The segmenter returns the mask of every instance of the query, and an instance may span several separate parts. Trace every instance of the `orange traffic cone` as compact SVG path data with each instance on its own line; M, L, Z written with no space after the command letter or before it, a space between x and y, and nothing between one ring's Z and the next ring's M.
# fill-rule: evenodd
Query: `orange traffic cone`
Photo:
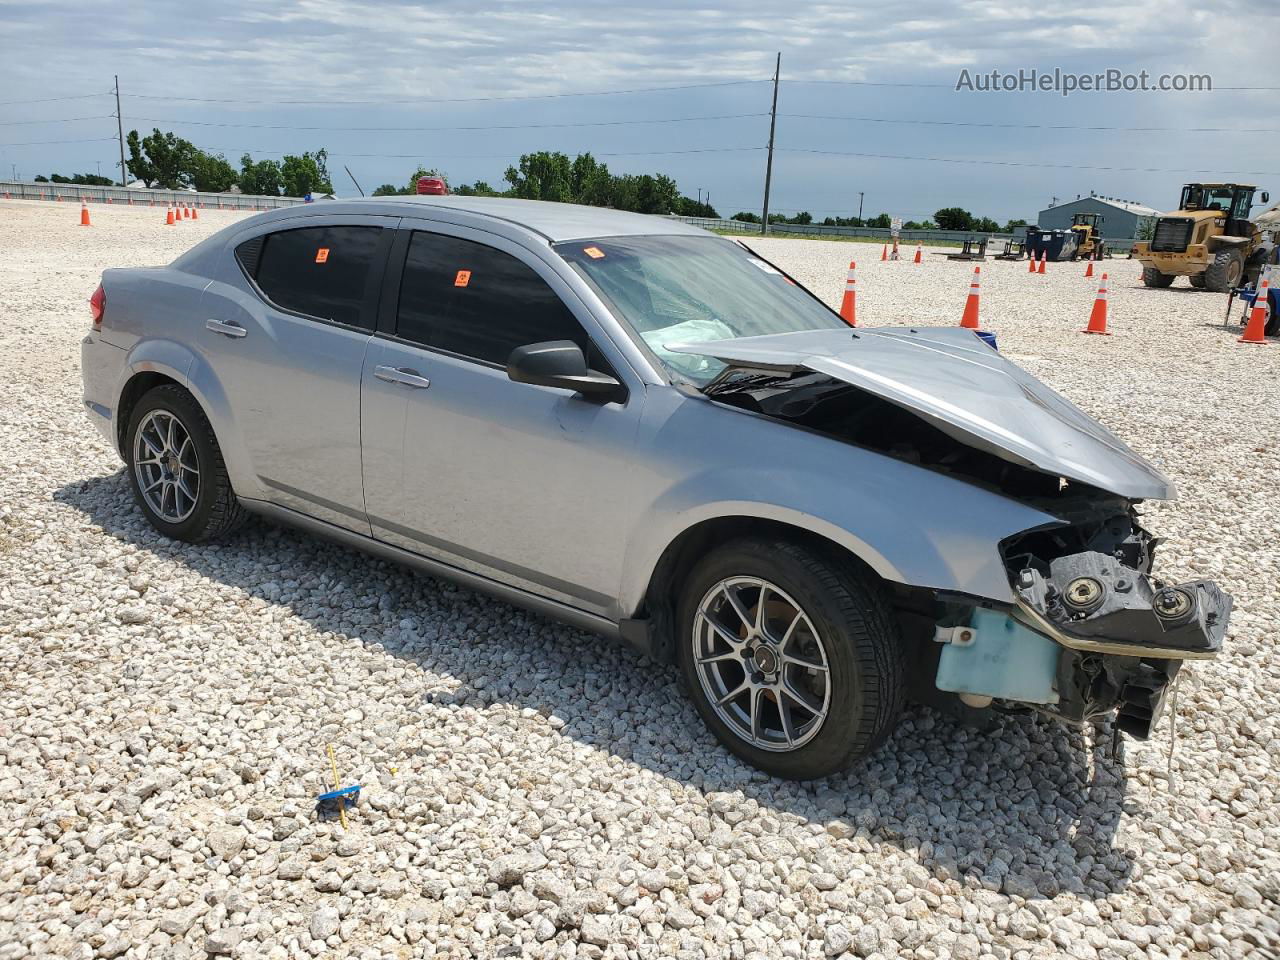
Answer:
M1087 264L1086 271L1084 275L1085 279L1093 276L1093 262L1091 259Z
M175 220L174 211L171 206L167 208L166 225L174 225L176 221Z
M1101 283L1090 316L1087 329L1082 332L1091 334L1110 335L1107 330L1107 279L1108 275L1104 273L1101 279Z
M897 262L900 258L898 239L895 237L893 241L892 250L890 259Z
M961 328L979 329L980 267L975 267L973 278L971 283L970 290L962 316L960 324Z
M840 310L840 315L850 327L856 326L856 295L855 262L850 260L845 289Z
M1038 274L1046 274L1046 269L1047 255L1045 251L1042 251L1037 271Z
M920 264L922 261L922 249L920 244L918 244L917 249L914 256L913 262L916 264Z
M80 226L91 226L90 215L87 206L83 200L82 202L80 220Z
M1036 258L1034 252L1029 252L1029 273L1036 273Z
M195 220L198 219L198 212L194 207L191 212L191 219Z
M191 214L189 205L183 203L182 208L182 215L184 219L190 219Z
M882 252L881 261L887 261L888 257L888 247L887 242L882 248Z
M1245 330L1238 342L1266 345L1265 333L1267 308L1269 293L1269 281L1261 278Z

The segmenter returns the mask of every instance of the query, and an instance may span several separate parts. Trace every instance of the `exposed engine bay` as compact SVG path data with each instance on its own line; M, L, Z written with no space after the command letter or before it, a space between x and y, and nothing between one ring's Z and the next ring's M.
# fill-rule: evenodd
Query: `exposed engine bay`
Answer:
M1183 659L1213 658L1220 650L1230 614L1232 599L1209 580L1170 585L1151 575L1157 539L1140 526L1134 500L1020 464L961 442L905 407L823 373L730 369L703 389L714 400L806 428L932 470L945 472L1034 506L1062 522L1019 534L1000 545L1018 604L1009 608L965 597L937 597L930 614L935 634L919 648L925 669L936 659L936 689L956 694L969 707L1032 709L1075 723L1115 713L1117 728L1142 739L1150 735Z

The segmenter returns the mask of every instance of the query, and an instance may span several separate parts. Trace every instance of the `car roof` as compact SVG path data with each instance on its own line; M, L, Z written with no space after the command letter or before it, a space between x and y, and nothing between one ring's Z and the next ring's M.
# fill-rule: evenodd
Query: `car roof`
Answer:
M406 216L437 216L446 211L503 221L537 233L553 242L600 237L658 235L684 235L707 236L707 231L673 219L585 205L496 197L404 195L317 202L308 206L307 212L317 214L372 214L374 209ZM299 212L295 205L278 211L285 217Z

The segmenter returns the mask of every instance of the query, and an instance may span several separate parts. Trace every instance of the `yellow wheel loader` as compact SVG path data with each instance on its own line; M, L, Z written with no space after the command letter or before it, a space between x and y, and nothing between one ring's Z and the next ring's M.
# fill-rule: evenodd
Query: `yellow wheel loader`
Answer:
M1257 274L1265 255L1263 230L1249 216L1256 188L1252 185L1191 183L1183 187L1178 210L1157 218L1151 240L1134 243L1133 254L1143 265L1143 282L1147 287L1167 288L1177 276L1188 276L1192 286L1216 292L1228 292ZM1264 191L1260 198L1265 205L1270 199Z
M1077 244L1072 259L1102 259L1105 254L1105 247L1101 232L1101 227L1104 218L1100 214L1092 213L1078 213L1073 216L1071 231L1076 234Z

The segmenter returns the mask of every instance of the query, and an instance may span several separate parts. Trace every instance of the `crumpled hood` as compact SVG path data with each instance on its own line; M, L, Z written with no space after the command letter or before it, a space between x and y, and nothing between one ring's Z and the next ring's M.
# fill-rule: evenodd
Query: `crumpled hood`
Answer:
M1173 483L1100 424L1057 393L981 341L972 331L960 328L903 328L807 331L694 343L666 344L669 351L714 357L732 366L754 370L790 372L808 370L836 378L916 413L960 443L991 453L1007 461L1084 483L1130 499L1174 499Z

